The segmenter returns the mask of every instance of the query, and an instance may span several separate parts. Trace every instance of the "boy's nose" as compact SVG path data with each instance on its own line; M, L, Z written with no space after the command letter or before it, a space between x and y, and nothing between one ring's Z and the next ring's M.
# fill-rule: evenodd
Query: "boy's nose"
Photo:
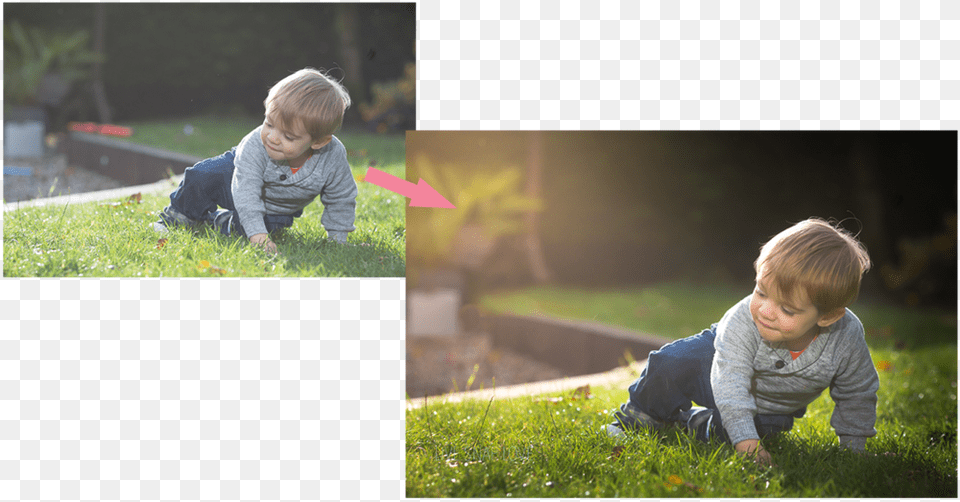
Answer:
M759 313L764 317L768 319L772 319L773 307L771 303L767 301L762 301L759 308Z

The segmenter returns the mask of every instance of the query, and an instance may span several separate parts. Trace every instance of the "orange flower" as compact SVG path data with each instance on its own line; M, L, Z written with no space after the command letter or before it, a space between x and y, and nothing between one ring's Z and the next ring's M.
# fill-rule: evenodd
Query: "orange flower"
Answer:
M877 369L881 371L888 372L892 371L893 369L893 365L889 362L884 360L877 362Z

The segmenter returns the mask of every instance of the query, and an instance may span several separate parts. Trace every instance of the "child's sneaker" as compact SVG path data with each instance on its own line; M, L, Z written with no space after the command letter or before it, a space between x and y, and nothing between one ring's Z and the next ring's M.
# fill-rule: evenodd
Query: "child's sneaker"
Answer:
M149 225L152 229L156 232L162 234L169 233L169 230L161 218L160 220L159 220Z
M685 427L687 431L697 439L705 442L709 441L713 431L713 424L714 410L701 407L692 407L691 409L680 413L680 422Z
M608 436L613 437L620 437L625 435L625 432L618 425L612 424L606 424L602 429Z
M186 216L170 206L166 206L159 214L159 219L151 225L151 228L158 233L167 233L170 226L181 226L190 227L195 226L198 222Z
M232 233L242 233L241 228L240 230L237 214L235 211L224 209L221 209L208 213L208 223L214 227L219 232L224 235L228 236Z
M667 426L665 422L654 418L650 416L628 401L617 410L613 414L616 421L606 426L605 430L609 436L620 436L626 429L635 430L642 428L647 428L655 430L661 430Z

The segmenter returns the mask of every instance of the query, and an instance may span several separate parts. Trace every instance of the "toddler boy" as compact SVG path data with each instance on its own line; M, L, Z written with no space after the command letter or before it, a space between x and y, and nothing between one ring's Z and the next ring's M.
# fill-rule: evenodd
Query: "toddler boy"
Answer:
M871 265L865 248L850 234L819 219L809 219L788 228L766 243L755 263L756 285L754 292L727 311L720 321L698 335L672 342L649 354L646 368L629 389L629 400L614 413L616 421L605 429L612 436L641 426L660 428L669 423L679 423L702 441L714 437L733 445L738 452L754 456L756 461L771 464L770 454L763 449L760 438L791 429L794 418L802 417L808 405L828 387L835 404L831 422L841 444L855 451L864 451L866 438L875 436L876 406L879 380L866 344L862 323L847 307L857 297L862 276ZM691 408L691 400L700 406Z
M226 235L239 234L272 253L278 252L276 246L269 236L274 231L292 226L294 219L302 215L302 210L319 195L324 208L320 221L331 239L343 243L354 228L357 188L347 161L345 147L333 134L342 124L344 112L350 104L350 98L345 88L319 71L307 68L286 77L271 88L265 101L265 120L234 148L217 157L204 160L187 169L179 186L170 196L171 204L161 211L159 221L153 224L155 231L164 232L168 225L185 225L210 224Z

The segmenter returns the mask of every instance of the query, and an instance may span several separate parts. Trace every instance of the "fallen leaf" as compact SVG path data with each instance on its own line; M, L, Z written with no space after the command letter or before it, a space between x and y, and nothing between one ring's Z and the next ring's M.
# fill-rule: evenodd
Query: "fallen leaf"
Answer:
M139 192L132 195L128 198L128 201L131 202L141 203L142 197L141 193Z
M590 385L588 384L577 388L572 392L571 397L573 399L588 399L592 397L590 393Z
M196 268L201 271L205 270L212 274L218 274L222 275L226 273L227 270L211 265L209 261L205 260L201 260Z
M618 459L624 451L625 447L621 445L618 445L613 448L610 456L608 457L611 459Z

